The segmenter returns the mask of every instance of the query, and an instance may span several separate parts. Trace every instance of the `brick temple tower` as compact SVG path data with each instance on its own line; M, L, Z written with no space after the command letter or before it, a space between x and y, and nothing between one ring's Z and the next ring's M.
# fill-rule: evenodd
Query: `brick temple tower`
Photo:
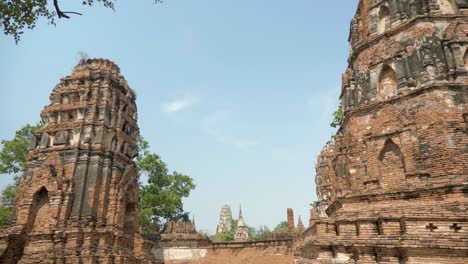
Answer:
M304 233L304 243L298 246L303 263L466 263L468 248L468 133L468 2L464 0L361 0L351 26L349 67L343 76L342 99L344 118L334 140L325 146L317 161L317 196L320 202L313 212L309 228Z
M135 236L139 229L138 176L133 158L138 154L137 139L139 132L134 92L123 78L117 65L110 61L101 59L94 59L80 62L74 69L71 75L62 79L50 95L50 104L43 109L41 115L44 125L32 139L28 156L28 164L20 183L16 201L14 217L9 228L0 232L0 263L134 263L133 251Z

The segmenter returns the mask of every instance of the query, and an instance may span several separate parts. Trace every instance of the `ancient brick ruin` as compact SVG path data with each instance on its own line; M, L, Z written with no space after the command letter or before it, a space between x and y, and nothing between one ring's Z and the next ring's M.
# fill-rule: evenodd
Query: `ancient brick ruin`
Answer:
M374 1L362 0L351 24L349 67L343 77L342 96L344 119L334 141L327 143L318 159L316 181L319 204L312 212L310 225L302 235L302 240L295 245L300 253L297 263L467 263L468 259L468 91L468 34L468 7L466 1L433 0L411 1Z
M138 232L139 198L138 182L135 165L132 160L138 153L136 139L139 133L136 114L135 95L119 72L119 68L110 61L98 59L85 61L76 66L72 74L61 80L50 95L50 104L44 108L41 115L44 125L34 137L30 145L27 168L21 180L15 205L16 210L10 227L0 233L0 246L2 263L108 263L133 261L134 236Z
M0 263L166 263L229 264L252 263L260 264L359 263L467 263L468 254L468 4L465 0L361 0L351 26L349 67L343 76L342 97L344 118L334 140L325 145L316 163L316 178L318 205L312 209L308 228L304 227L300 218L296 229L292 208L287 210L288 234L265 241L244 241L229 243L215 243L206 236L197 232L194 222L168 222L161 234L139 234L138 174L133 159L138 153L136 141L139 132L134 91L129 87L115 64L103 59L81 61L70 76L63 78L50 95L50 103L41 113L44 125L33 138L30 146L27 169L21 180L15 206L14 216L7 228L0 230ZM221 214L221 229L226 230L233 213L226 211Z

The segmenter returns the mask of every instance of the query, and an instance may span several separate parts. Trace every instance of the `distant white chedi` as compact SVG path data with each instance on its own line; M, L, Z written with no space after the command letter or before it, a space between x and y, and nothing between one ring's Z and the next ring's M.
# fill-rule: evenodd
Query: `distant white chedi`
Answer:
M229 231L230 231L231 227L232 216L232 212L230 206L226 204L222 207L220 214L220 218L219 223L217 227L217 232L215 233L225 233Z

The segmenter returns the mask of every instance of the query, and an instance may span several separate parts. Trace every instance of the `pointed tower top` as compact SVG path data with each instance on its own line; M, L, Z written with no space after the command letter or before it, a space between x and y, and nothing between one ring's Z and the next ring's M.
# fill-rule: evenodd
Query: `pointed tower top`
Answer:
M195 223L195 214L193 214L192 219L192 223L194 227L196 226Z
M305 228L302 222L301 217L300 215L298 219L298 223L297 227L299 232L300 233L304 232Z
M239 207L239 214L237 226L240 227L244 227L245 225L245 224L242 213L241 204Z

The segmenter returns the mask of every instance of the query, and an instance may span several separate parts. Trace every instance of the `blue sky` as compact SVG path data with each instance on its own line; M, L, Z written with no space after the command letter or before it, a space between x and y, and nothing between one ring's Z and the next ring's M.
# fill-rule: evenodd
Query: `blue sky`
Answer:
M286 220L286 208L290 207L307 223L309 216L309 203L315 200L315 160L323 145L335 131L329 127L332 112L336 109L341 85L341 74L346 69L349 46L347 40L350 20L356 11L357 1L316 1L242 0L236 1L210 0L188 1L167 0L162 4L153 4L151 0L137 1L120 0L116 4L116 12L98 6L91 8L80 6L80 1L63 1L62 9L82 12L84 16L75 16L69 20L60 20L55 28L42 21L34 31L26 31L18 45L10 37L0 36L0 139L12 138L15 131L25 124L38 122L41 109L49 102L48 95L61 78L69 74L78 60L78 51L88 52L89 56L107 58L116 62L130 85L136 91L141 133L150 143L152 151L158 153L171 169L187 174L194 178L197 188L185 202L185 208L196 216L198 229L214 232L217 224L220 210L224 203L230 204L235 216L241 203L246 223L253 226L267 225L272 228L281 221ZM1 175L0 189L11 181L11 175Z

